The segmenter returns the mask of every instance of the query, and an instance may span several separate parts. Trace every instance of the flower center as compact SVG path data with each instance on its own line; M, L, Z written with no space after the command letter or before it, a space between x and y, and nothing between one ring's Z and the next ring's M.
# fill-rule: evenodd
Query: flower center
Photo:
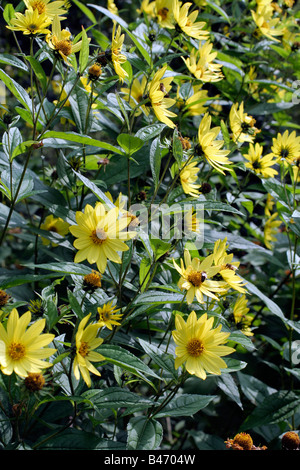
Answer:
M235 436L233 441L235 445L236 444L238 444L240 446L245 450L251 450L253 443L253 441L250 435L246 433L242 432Z
M289 155L289 149L287 148L282 148L280 152L281 157L283 158L287 158Z
M207 276L207 274L203 271L192 271L188 276L188 280L193 286L198 287L206 280Z
M49 226L48 231L49 231L53 232L58 233L58 231L56 227L54 226Z
M46 8L44 2L39 0L37 0L33 2L32 5L31 4L33 10L37 9L39 14L41 14L45 12Z
M90 236L94 244L99 245L100 245L107 239L107 235L104 229L98 228L92 232L91 236Z
M32 24L28 25L28 30L31 32L35 32L38 28L39 27L35 24Z
M8 355L14 360L18 360L25 356L25 352L26 352L24 345L20 343L14 342L12 342L8 347Z
M202 342L198 339L196 338L194 338L188 341L186 348L189 355L195 357L199 357L202 353L204 349L204 346Z
M84 342L82 342L80 346L79 351L78 351L81 356L83 357L87 356L88 352L89 352L89 348L88 343Z
M71 41L67 40L59 40L55 45L55 49L61 52L66 56L68 56L71 54L72 50L72 46Z
M169 9L165 7L164 7L158 11L158 15L160 15L162 19L162 20L166 20L168 16Z

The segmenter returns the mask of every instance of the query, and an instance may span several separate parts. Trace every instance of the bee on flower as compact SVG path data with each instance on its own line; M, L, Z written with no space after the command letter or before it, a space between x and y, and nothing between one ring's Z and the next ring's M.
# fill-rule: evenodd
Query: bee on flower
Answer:
M213 266L214 257L213 253L202 260L196 257L192 259L189 251L185 249L184 252L184 260L180 259L180 266L173 260L174 267L180 275L180 278L178 282L178 287L182 290L186 290L186 300L188 304L192 303L195 297L199 303L204 303L204 295L212 298L218 300L216 293L222 293L226 292L226 282L222 281L215 281L211 279L220 271L220 266Z

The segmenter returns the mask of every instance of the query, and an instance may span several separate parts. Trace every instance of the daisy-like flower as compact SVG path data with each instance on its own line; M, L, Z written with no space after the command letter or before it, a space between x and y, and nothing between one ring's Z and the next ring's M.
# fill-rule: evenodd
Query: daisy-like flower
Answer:
M107 211L102 203L98 202L94 208L88 204L85 207L84 212L76 211L76 218L77 225L73 225L69 227L70 232L77 238L74 242L74 246L79 250L76 254L74 261L79 263L86 259L91 264L96 263L101 274L105 271L108 259L116 263L121 263L121 259L117 251L126 251L130 248L123 242L135 237L135 232L125 231L131 220L129 217L119 217L119 210L117 207Z
M174 23L174 9L175 1L177 0L155 0L155 14L157 21L160 26L164 28L173 29L175 28Z
M124 41L125 35L121 33L121 27L119 24L116 32L116 23L114 20L113 27L112 37L111 52L111 59L114 69L116 73L119 77L120 82L123 83L125 77L128 77L128 73L122 68L121 64L123 64L127 59L125 55L121 53Z
M267 154L269 155L262 156L263 148L258 142L254 145L250 142L248 153L244 155L244 158L249 161L244 165L248 168L253 171L259 176L265 178L269 178L269 177L273 178L278 172L272 167L277 163L274 159L272 154Z
M198 320L196 313L192 311L185 322L181 315L177 314L175 318L175 328L172 332L173 339L176 344L175 352L176 356L175 361L175 368L177 369L184 364L186 369L189 374L194 375L204 380L206 379L207 373L215 375L221 375L221 369L227 368L227 365L222 358L236 351L232 348L224 345L231 333L221 332L222 324L213 329L214 317L208 318L206 312Z
M241 295L236 301L233 308L233 317L237 328L242 331L242 333L246 335L247 336L253 336L253 333L250 328L253 319L252 316L248 315L249 310L250 310L247 306L248 301L247 300L245 295Z
M278 28L278 23L280 22L280 18L272 18L273 12L269 8L264 8L260 11L256 11L251 10L252 17L257 27L256 34L265 36L273 41L280 42L276 37L278 36L282 36L284 32L284 28L279 26Z
M249 142L253 143L255 138L256 134L260 132L255 126L256 121L253 117L244 112L244 103L241 101L240 105L237 103L233 104L230 111L229 117L232 134L233 141L242 143L245 142Z
M227 287L238 291L242 293L247 291L242 287L246 284L236 273L240 263L236 261L233 263L233 254L227 254L226 251L228 247L227 242L227 237L223 241L217 240L214 245L213 256L213 264L219 267L218 276L220 276L227 285Z
M61 29L61 24L59 16L55 14L52 24L52 32L46 36L46 40L49 47L53 50L69 65L71 65L68 60L68 56L72 54L80 51L82 43L82 41L79 41L76 43L74 45L71 39L71 34L69 30L65 29ZM90 41L90 37L88 40Z
M180 86L177 90L176 105L179 109L182 109L184 114L190 116L197 116L205 113L207 108L205 104L208 99L208 91L202 89L202 85L196 85L191 88L192 93L185 101L180 94Z
M197 155L202 157L214 168L220 173L225 174L223 170L228 170L228 166L233 163L226 157L231 151L229 150L222 149L224 142L223 140L218 140L216 139L220 132L221 128L218 126L211 128L211 117L207 112L202 119L198 129L198 143L195 149Z
M182 290L186 290L186 300L188 304L192 303L195 297L199 303L204 303L204 295L218 300L218 297L213 293L222 293L226 292L226 283L222 281L214 281L210 279L219 272L220 268L219 266L213 266L213 254L205 258L202 261L198 258L191 259L190 251L184 249L184 261L180 258L180 268L173 259L174 266L180 275L181 276L178 283L178 287Z
M197 174L199 171L198 163L196 160L192 160L192 161L186 164L180 171L179 176L183 191L187 194L192 195L190 196L196 197L200 194L199 189L201 186L200 184L196 184L197 178Z
M40 228L47 231L51 232L56 233L62 236L66 236L68 234L69 230L69 226L70 224L66 222L61 218L55 218L52 214L48 216L47 216L45 220L41 225ZM44 245L49 245L50 241L44 237L42 237L42 241ZM51 242L53 246L57 246L57 243Z
M97 323L86 325L91 315L89 314L83 318L79 324L75 339L76 347L76 355L74 359L73 368L74 376L78 381L80 378L80 374L88 387L91 387L91 381L90 372L98 376L102 376L96 368L91 362L99 362L105 360L103 356L94 350L102 344L103 340L102 338L97 338L97 334L100 326Z
M282 161L286 161L287 163L291 164L295 162L300 159L300 136L297 136L295 131L289 132L287 129L283 134L279 133L277 134L276 138L273 138L273 144L271 148L272 151L271 154L278 162Z
M118 325L122 324L118 321L122 318L123 314L121 313L116 313L120 311L121 310L112 305L113 301L112 301L105 304L101 307L98 307L97 312L98 325L101 327L106 327L111 330L112 330L113 325Z
M188 13L189 9L194 4L190 3L184 3L182 6L182 2L178 0L175 0L173 4L173 14L174 20L176 24L175 28L186 35L191 37L200 41L208 39L209 32L202 29L206 26L206 22L197 22L196 20L198 16L198 11L196 10L189 14Z
M150 108L146 104L142 104L137 108L138 104L144 101L146 92L147 84L147 80L146 76L142 76L141 82L137 77L133 80L131 88L121 88L121 92L125 93L124 100L128 101L130 106L135 110L135 116L139 115L143 112L148 116L150 112Z
M10 20L10 25L6 28L16 31L22 31L24 35L31 35L42 34L46 35L50 32L48 27L51 23L51 19L45 12L40 14L37 9L33 10L30 6L27 10L26 8L24 15L19 12L15 12L15 17Z
M59 0L52 1L50 0L23 0L27 8L32 8L32 10L37 10L40 15L45 13L52 21L55 15L60 16L62 20L66 18L61 17L69 11L66 7L67 2Z
M170 77L162 78L164 74L167 69L167 64L162 69L158 70L155 74L149 85L148 92L148 96L150 100L151 106L156 116L159 121L164 123L170 127L175 129L175 124L169 119L177 115L168 109L176 103L176 100L166 97L171 88L170 84L173 78L174 77Z
M31 321L31 314L29 310L20 317L16 308L13 308L8 318L6 328L0 322L0 358L1 372L9 376L14 372L21 377L25 377L30 373L38 373L42 370L51 366L50 362L43 360L48 358L55 353L56 349L46 347L54 338L54 334L41 334L45 327L46 319L40 319L28 326Z
M190 72L199 80L203 82L216 82L222 80L224 77L221 71L222 64L217 64L213 62L217 55L217 52L212 52L213 44L206 40L202 46L200 41L198 51L194 47L190 53L190 57L186 58L182 57L182 58Z
M281 220L276 219L279 213L275 212L267 220L264 227L264 241L265 245L268 249L272 250L272 242L276 242L276 236L275 236L278 232L278 227L282 224Z

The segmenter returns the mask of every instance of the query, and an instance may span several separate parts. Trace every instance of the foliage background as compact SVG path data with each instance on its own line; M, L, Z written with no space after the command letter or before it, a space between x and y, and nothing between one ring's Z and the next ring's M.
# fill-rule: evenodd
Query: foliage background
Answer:
M204 381L190 375L181 386L179 372L174 369L175 346L171 339L167 351L161 346L165 332L173 330L174 312L179 309L186 315L192 308L183 303L171 259L183 256L183 245L148 246L140 240L125 253L121 269L126 274L123 284L115 285L114 279L119 279L120 267L113 262L103 276L101 289L89 295L82 288L82 276L92 271L88 263L74 264L73 238L70 233L56 246L42 244L41 235L53 241L54 234L41 232L40 223L49 213L73 224L76 211L103 198L108 189L116 198L121 191L126 196L130 187L131 201L137 201L141 191L147 192L146 205L151 201L155 183L167 163L167 153L174 132L151 115L149 122L141 118L132 132L143 140L143 145L133 156L128 185L128 158L112 150L122 148L118 136L125 131L130 108L120 93L121 85L110 69L97 84L99 114L89 124L88 136L113 146L111 153L103 145L89 146L87 138L69 140L57 132L70 132L83 136L89 94L79 87L74 88L72 106L64 107L49 129L54 132L31 155L17 202L1 247L0 287L12 297L3 310L6 315L15 306L21 314L27 310L32 300L42 300L42 309L35 315L46 317L48 330L55 333L58 352L45 389L29 396L22 387L22 378L0 375L0 447L7 449L176 449L225 450L224 441L241 431L249 432L257 445L265 445L270 449L281 449L280 439L285 431L299 429L299 365L290 359L300 331L298 298L299 288L299 187L292 185L288 172L275 178L261 178L245 167L243 156L248 148L247 144L236 148L231 140L228 117L232 103L244 101L247 113L256 119L256 125L261 131L256 138L268 152L278 132L299 132L299 107L292 84L300 79L299 36L277 43L267 38L254 36L255 25L250 12L257 2L221 1L200 6L200 18L206 21L225 77L220 82L203 84L211 99L207 106L217 126L223 121L222 133L235 168L225 176L203 164L198 183L209 182L212 190L198 197L205 207L204 245L200 256L205 256L218 238L227 237L230 250L241 263L239 273L246 280L254 336L247 337L234 325L229 314L236 297L234 292L217 304L211 312L231 334L230 341L237 351L226 360L228 367L221 376L210 376ZM2 147L0 151L1 182L6 182L10 171L16 189L28 150L21 142L31 141L30 110L26 108L30 78L12 34L2 18L0 69L23 88L6 87L8 111L15 120L8 127L3 120L6 110L1 110ZM133 307L131 314L111 338L108 330L101 332L108 338L98 350L107 358L99 367L102 377L93 376L91 388L67 374L70 362L69 346L76 322L111 298ZM190 50L195 40L182 36L169 49L170 31L162 29L153 44L143 33L145 27L148 34L147 19L136 12L140 2L116 2L119 16L139 43L148 50L159 44L153 68L167 64L179 76L173 81L179 86L188 72L175 47ZM73 1L66 22L73 36L80 34L82 24L91 40L89 52L91 59L110 45L113 17L104 1L94 7L86 2ZM129 81L149 67L133 38L126 34L124 50ZM264 237L266 197L272 194L281 225L270 250L266 247ZM180 134L195 142L202 115L182 118L179 127ZM35 50L43 71L33 70L47 79L52 69L45 44L38 38ZM148 287L142 293L139 283L145 273L140 270L156 257L160 257ZM49 87L41 129L47 124L57 94ZM156 201L162 201L174 177L168 169L157 193ZM11 202L2 189L0 221L3 230ZM299 12L278 2L286 15L296 21L291 30L299 34ZM169 200L194 201L176 184ZM17 31L18 42L25 55L29 55L29 39ZM5 140L13 128L15 133L11 142L12 160L5 150ZM161 144L158 160L154 161L151 146L158 137ZM258 73L257 81L250 82L249 69L254 65ZM75 71L68 67L67 83L75 79ZM59 62L54 76L58 76L67 67ZM160 406L171 391L171 400L166 408ZM99 166L98 160L109 157L109 165ZM166 54L162 63L156 64L163 49ZM199 314L203 312L203 305L193 305ZM83 147L87 164L82 164ZM14 7L23 11L22 2Z

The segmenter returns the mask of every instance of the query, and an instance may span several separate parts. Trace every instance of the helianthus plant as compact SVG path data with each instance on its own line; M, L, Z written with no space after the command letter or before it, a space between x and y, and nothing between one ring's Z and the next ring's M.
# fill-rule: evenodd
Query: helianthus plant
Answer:
M283 433L292 432L294 447L299 427L299 314L297 303L299 288L299 201L300 133L297 121L297 84L299 80L299 12L293 1L215 2L164 0L90 3L43 0L27 0L20 4L8 3L2 10L6 28L2 28L4 52L0 54L0 123L2 133L0 155L0 245L0 449L36 449L101 450L104 458L116 449L188 453L209 448L246 450L287 449Z

